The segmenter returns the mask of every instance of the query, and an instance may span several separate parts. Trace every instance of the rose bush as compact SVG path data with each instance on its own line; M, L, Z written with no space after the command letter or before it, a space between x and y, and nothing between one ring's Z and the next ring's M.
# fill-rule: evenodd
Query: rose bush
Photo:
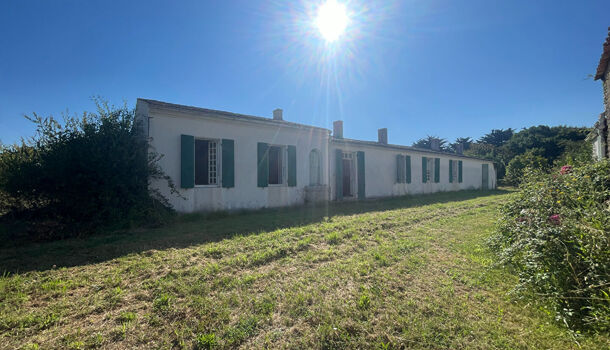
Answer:
M526 171L518 193L502 209L502 215L497 232L490 240L491 246L498 254L502 263L514 267L519 273L518 295L542 301L540 306L552 312L571 329L604 332L610 331L610 161L596 163L571 167L563 167L551 174L530 170Z

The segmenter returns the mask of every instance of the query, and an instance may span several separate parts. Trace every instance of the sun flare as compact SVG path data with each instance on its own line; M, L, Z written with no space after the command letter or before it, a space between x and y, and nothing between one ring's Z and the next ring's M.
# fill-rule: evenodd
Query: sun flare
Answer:
M328 42L334 42L344 33L349 21L345 5L334 0L328 0L319 7L318 10L315 24L323 38Z

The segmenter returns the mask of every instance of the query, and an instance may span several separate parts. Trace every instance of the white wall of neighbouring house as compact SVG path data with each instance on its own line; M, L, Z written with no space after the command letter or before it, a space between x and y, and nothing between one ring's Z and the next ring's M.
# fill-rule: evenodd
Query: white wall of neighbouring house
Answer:
M321 156L321 175L322 185L327 185L328 173L327 160L329 131L324 129L304 128L281 124L263 123L245 120L220 118L202 113L178 111L149 105L144 101L138 101L137 111L142 119L148 120L149 147L163 157L159 161L160 168L171 178L179 192L180 196L171 193L166 181L157 181L153 184L178 212L188 212L276 207L300 204L304 202L304 189L309 183L309 157L311 150L318 149ZM181 172L181 135L191 135L196 138L215 139L234 139L234 187L208 186L189 188L180 188ZM296 186L290 188L287 184L258 187L257 176L257 145L260 141L273 145L296 146L296 159L297 169ZM145 111L146 115L140 115Z
M393 148L383 145L378 146L340 141L332 141L328 158L330 171L331 199L337 199L336 172L336 149L345 152L364 152L365 166L365 198L371 198L430 193L445 191L453 191L482 188L483 164L488 164L488 185L490 189L496 188L496 172L492 162L454 155L447 155L429 152L422 152L397 148ZM422 180L422 157L433 158L440 158L440 170L439 183L434 183L434 172L431 173L431 180L425 183ZM411 183L397 183L397 162L396 156L400 154L411 157ZM462 183L449 181L449 159L456 161L463 161Z

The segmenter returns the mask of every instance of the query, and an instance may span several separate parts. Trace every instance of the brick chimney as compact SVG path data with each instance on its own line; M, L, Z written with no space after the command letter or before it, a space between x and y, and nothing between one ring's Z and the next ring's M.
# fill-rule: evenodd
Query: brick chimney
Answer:
M382 144L388 144L388 133L387 128L380 128L382 129L378 129L378 142Z
M336 138L343 138L343 121L339 120L333 122L333 136Z
M283 110L278 108L273 111L273 120L283 120Z
M434 138L430 140L430 145L432 150L436 151L440 151L440 143L438 139Z
M457 144L456 147L456 153L461 155L462 153L463 155L464 149L464 144Z

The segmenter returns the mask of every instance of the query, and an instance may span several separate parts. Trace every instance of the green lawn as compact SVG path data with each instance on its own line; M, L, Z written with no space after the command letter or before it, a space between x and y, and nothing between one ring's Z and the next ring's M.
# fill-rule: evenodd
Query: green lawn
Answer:
M508 271L493 267L493 260L484 243L498 217L498 207L512 194L500 191L484 192L469 191L371 201L242 213L182 216L176 223L157 229L96 236L87 240L73 240L17 247L4 246L0 251L0 270L8 271L0 280L0 347L9 348L194 348L374 348L387 349L402 348L555 349L608 347L610 338L597 335L574 338L534 305L516 301L507 294L517 278Z

